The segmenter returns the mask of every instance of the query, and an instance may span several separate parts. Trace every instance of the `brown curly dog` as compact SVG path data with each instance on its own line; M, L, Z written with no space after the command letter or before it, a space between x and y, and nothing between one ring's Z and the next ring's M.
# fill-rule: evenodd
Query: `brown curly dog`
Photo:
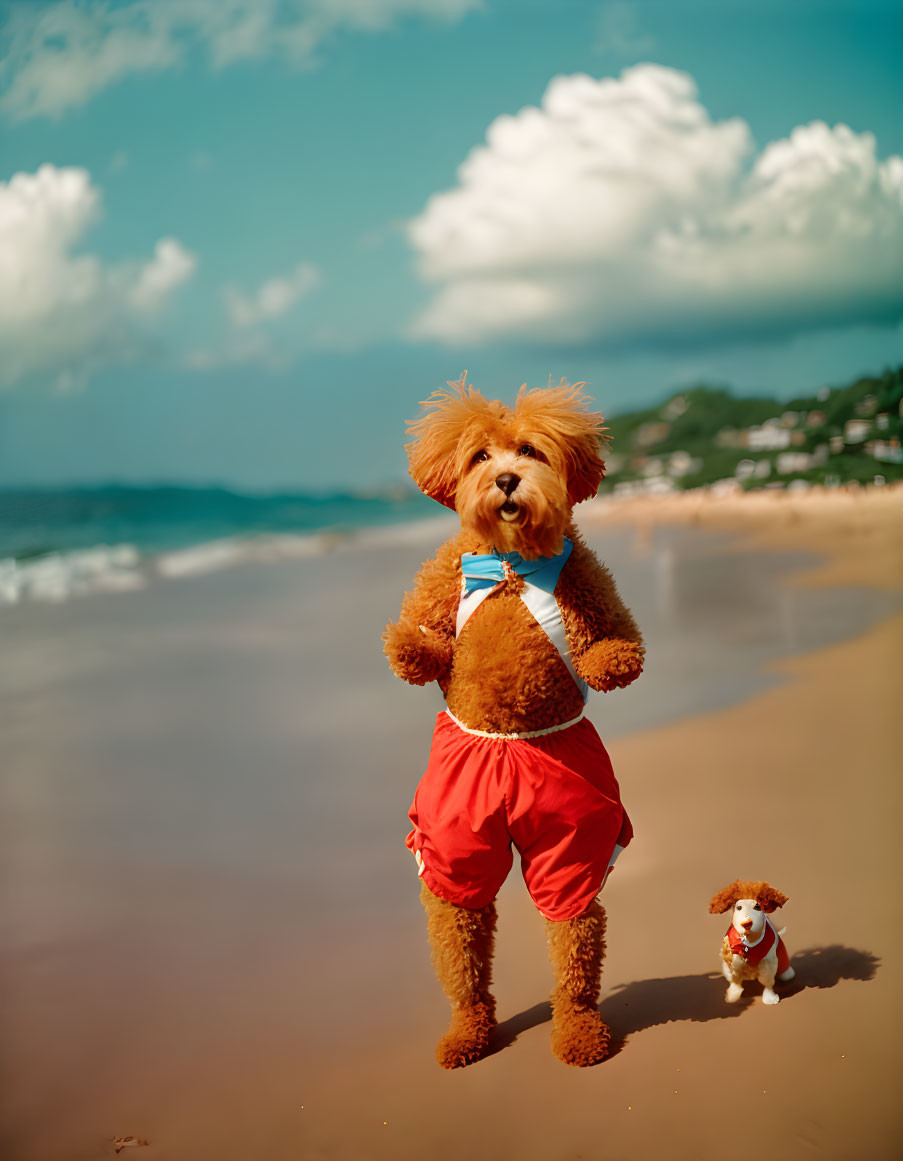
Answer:
M583 716L587 686L603 691L626 686L640 674L644 657L640 635L610 576L583 543L571 521L573 505L594 495L604 474L602 417L588 410L581 384L519 392L514 408L487 399L466 383L466 375L424 403L425 413L408 428L414 439L408 446L411 475L422 491L458 512L462 530L422 567L395 623L387 626L383 641L393 672L414 685L438 681L448 706L438 717L428 766L410 810L413 827L407 841L417 860L434 966L453 1009L451 1027L436 1051L440 1065L455 1069L485 1055L496 1016L490 985L496 915L495 898L518 850L527 887L546 921L554 978L552 1051L567 1064L591 1065L607 1054L608 1032L597 1009L604 949L605 913L596 898L617 855L633 835L607 754L592 725Z

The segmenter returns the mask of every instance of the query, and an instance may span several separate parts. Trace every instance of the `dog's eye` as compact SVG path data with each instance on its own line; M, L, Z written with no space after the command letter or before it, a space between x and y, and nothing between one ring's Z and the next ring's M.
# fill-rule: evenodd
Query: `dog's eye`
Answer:
M485 450L480 450L475 453L471 460L471 465L474 465L478 463L487 461L490 458Z
M537 457L537 453L533 446L528 443L525 443L520 446L518 454L523 457L535 458Z
M760 911L762 910L761 905L757 904L753 907L755 911Z

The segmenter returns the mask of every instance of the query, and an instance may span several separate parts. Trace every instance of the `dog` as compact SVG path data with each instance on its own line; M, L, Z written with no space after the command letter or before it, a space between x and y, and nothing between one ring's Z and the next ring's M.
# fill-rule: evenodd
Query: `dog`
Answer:
M737 880L717 894L709 903L710 914L720 914L732 910L732 922L724 938L721 953L723 974L729 983L725 998L730 1004L740 999L745 981L758 980L764 987L763 1002L769 1006L779 1003L780 998L774 989L775 981L788 982L795 976L787 950L781 937L785 929L777 932L766 916L789 901L788 897L763 881L758 882Z
M596 1063L607 1055L609 1035L597 1008L604 951L605 913L596 897L632 831L605 748L584 713L587 688L606 691L626 686L642 672L644 654L641 636L610 575L583 543L571 519L574 505L594 495L604 475L605 429L602 416L589 410L582 384L520 390L513 408L486 398L466 382L466 374L423 402L424 413L409 426L409 471L421 491L458 512L461 530L423 565L395 623L387 625L383 646L395 675L416 686L437 681L447 706L437 717L428 766L409 812L413 828L406 840L416 859L434 966L452 1008L452 1023L436 1050L442 1067L458 1068L485 1056L496 1020L491 978L498 891L512 864L512 844L519 850L525 882L545 920L554 973L552 1048L561 1060L579 1067Z

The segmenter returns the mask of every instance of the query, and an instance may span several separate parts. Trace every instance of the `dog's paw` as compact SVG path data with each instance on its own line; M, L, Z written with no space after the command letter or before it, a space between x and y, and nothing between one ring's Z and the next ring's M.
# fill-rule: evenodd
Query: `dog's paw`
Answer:
M765 1005L775 1005L780 1002L780 998L775 991L769 988L765 988L762 998Z
M625 687L634 681L642 672L644 651L641 645L619 639L609 639L594 643L579 659L577 666L578 672L593 689L604 691Z
M434 631L418 626L413 627L398 623L388 625L383 636L384 650L394 673L403 680L416 685L425 685L446 675L451 665L452 651L451 643Z
M555 1010L551 1044L554 1055L564 1063L578 1067L587 1067L600 1063L609 1055L610 1032L596 1007L577 1006L563 1010Z
M735 1003L741 998L743 989L741 984L732 983L727 990L725 997L726 1002L731 1003Z
M443 1068L452 1069L466 1066L479 1060L486 1054L489 1046L490 1035L495 1024L494 1012L491 1006L484 1002L454 1010L449 1030L437 1046L436 1055L438 1062Z

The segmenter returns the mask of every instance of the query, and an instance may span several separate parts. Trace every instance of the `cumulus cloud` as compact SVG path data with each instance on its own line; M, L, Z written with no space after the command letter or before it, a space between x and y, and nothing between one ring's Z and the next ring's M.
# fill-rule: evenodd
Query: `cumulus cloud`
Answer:
M149 261L106 265L93 255L72 253L89 226L101 215L101 196L85 170L42 165L35 174L18 173L0 187L0 385L8 386L33 373L51 374L60 386L72 385L102 365L133 359L149 338L153 317L167 305L174 292L193 275L197 260L174 238L161 239Z
M213 68L222 68L242 60L276 57L295 67L314 65L318 48L342 28L375 32L406 16L451 21L482 5L482 0L126 0L122 3L111 0L54 0L12 6L2 34L0 81L5 90L0 107L9 117L20 120L39 115L55 116L87 102L100 91L128 75L165 70L181 64L192 49L201 46Z
M841 322L882 320L903 314L903 158L877 161L873 135L813 121L755 154L750 129L740 118L714 123L699 100L692 77L668 68L642 63L615 79L596 80L583 75L554 78L539 108L529 107L491 123L485 145L475 148L459 168L457 188L434 196L407 230L423 278L438 287L434 299L412 324L411 335L454 343L506 338L597 343L650 339L735 338L759 329L803 329Z
M236 327L243 328L255 326L262 322L280 317L287 313L301 297L314 288L320 281L319 271L310 263L301 263L287 276L274 278L264 282L253 295L247 296L233 286L227 286L224 291L224 300L231 323Z

